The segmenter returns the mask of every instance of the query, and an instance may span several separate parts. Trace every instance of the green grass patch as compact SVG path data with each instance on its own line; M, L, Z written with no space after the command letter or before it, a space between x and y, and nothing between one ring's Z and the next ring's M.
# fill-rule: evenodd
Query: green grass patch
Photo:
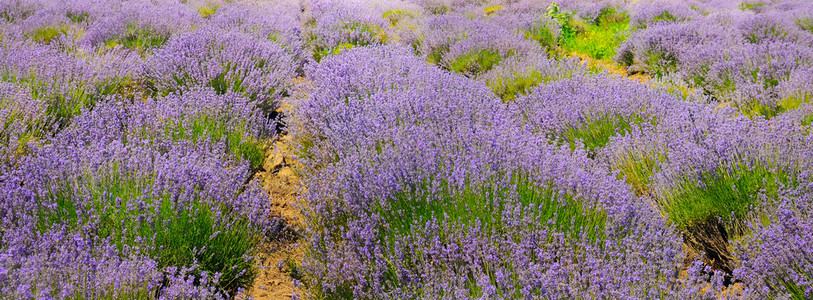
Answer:
M170 266L190 266L196 263L200 266L198 272L204 271L210 274L221 273L217 288L234 294L238 288L249 288L257 271L255 260L246 258L254 255L262 239L262 233L251 226L246 219L231 212L229 207L209 204L192 191L192 198L181 207L176 203L177 196L164 191L152 191L153 177L135 179L120 176L114 164L108 177L89 174L78 182L67 182L46 195L50 205L39 205L37 226L42 232L54 226L66 225L73 231L93 228L93 235L102 239L109 238L120 250L127 246L140 248L143 253L157 261L159 269ZM84 212L94 210L99 218L89 221ZM97 226L86 227L90 222L97 222ZM144 215L153 215L149 219ZM92 178L105 178L100 180Z
M484 50L473 51L454 59L448 66L450 70L465 75L472 76L490 70L500 62L504 58L497 50L489 49L482 49ZM510 57L513 53L508 53L505 57Z
M658 15L651 20L654 22L671 21L675 21L679 19L668 11L666 11Z
M199 142L210 138L215 141L225 140L227 144L229 153L236 158L245 160L249 162L252 169L257 170L261 168L266 156L267 146L265 142L261 141L240 129L246 126L239 124L228 125L225 120L220 120L214 117L206 115L198 115L190 120L180 120L173 122L169 122L164 128L164 133L175 141L184 140ZM146 135L150 133L142 133Z
M127 26L124 32L112 38L105 43L105 47L109 49L120 45L121 46L127 49L132 50L144 55L153 49L163 46L169 40L170 36L169 34L159 32L156 30L148 27L144 28L140 28L133 24Z
M611 159L612 168L620 171L617 178L623 179L629 184L638 195L642 195L649 191L649 186L652 176L659 171L660 163L666 162L666 154L657 152L645 153L629 152Z
M82 13L72 12L70 11L66 13L66 17L70 19L72 22L77 23L81 23L87 21L89 17L89 13Z
M803 30L813 33L813 18L804 18L796 20L796 25Z
M775 117L786 112L797 108L806 103L810 103L813 99L813 95L804 93L799 93L799 94L788 96L783 98L775 105L766 105L757 103L750 106L740 107L740 109L746 116L753 116L760 115L765 117L768 119Z
M28 38L38 43L45 44L49 44L55 39L63 35L68 35L69 26L65 25L54 25L52 26L43 26L28 34L27 35Z
M395 9L391 9L386 11L382 14L382 18L383 18L389 21L390 25L394 27L398 26L399 22L405 19L410 18L414 18L417 16L417 12L410 10Z
M802 126L810 127L813 122L813 114L810 114L803 117L801 123ZM808 129L810 129L809 127Z
M522 95L526 95L535 87L541 84L545 84L549 82L572 77L572 73L564 74L561 76L546 75L536 70L535 70L522 74L515 74L511 77L498 78L487 82L488 87L505 102L509 102L513 101L518 97Z
M438 193L428 195L421 191L432 190L427 182L397 194L389 201L386 207L381 206L376 208L376 213L390 225L390 230L387 234L388 238L394 240L398 236L412 234L414 224L422 224L434 218L473 227L477 221L482 225L483 232L503 232L507 227L502 218L502 213L506 208L504 199L512 189L519 196L515 204L523 206L522 214L532 214L541 222L533 226L556 230L573 239L579 239L583 233L592 241L604 240L604 229L607 213L585 203L575 195L547 184L539 186L523 175L513 177L512 187L494 188L492 183L479 186L468 186L459 191L454 191L446 183L442 183Z
M57 124L57 131L69 124L74 117L82 113L83 109L92 109L98 101L102 101L107 96L114 95L128 96L128 93L133 93L135 82L129 78L110 78L95 85L90 85L84 82L76 82L69 84L67 89L63 89L61 83L55 82L51 79L44 79L32 74L24 77L10 76L4 76L3 80L27 85L31 90L31 97L42 101L46 104L45 112L51 121Z
M675 55L671 53L663 52L655 50L648 50L646 54L645 60L647 65L647 73L656 77L657 78L661 78L667 74L673 72L677 70L677 59Z
M609 142L611 137L622 134L631 129L633 124L641 124L648 121L654 123L655 119L649 120L637 115L628 117L615 114L602 116L597 118L586 116L583 123L579 126L571 126L565 131L560 136L562 140L570 145L571 149L575 149L577 141L581 141L584 145L586 149L592 151L605 146Z
M585 55L595 59L611 59L615 57L617 48L628 38L629 22L608 23L603 23L599 25L590 24L586 26L586 30L564 40L561 43L563 50L569 53L575 53Z
M317 51L314 52L314 59L318 62L325 57L332 55L336 55L340 54L344 50L351 49L357 46L348 43L342 43L335 47L331 48L317 48Z
M492 5L494 6L489 6L484 8L484 14L487 16L494 14L502 10L504 8L500 5Z
M318 62L325 57L331 55L339 54L341 50L374 44L385 44L390 38L383 29L377 25L354 21L352 22L345 22L339 26L334 26L333 30L340 31L344 34L352 37L337 45L328 47L320 46L315 46L313 51L314 53L314 59ZM311 36L309 42L312 44L318 44L318 37ZM362 31L365 34L356 35L352 33Z
M710 218L721 218L726 226L727 231L735 236L745 230L741 222L748 218L752 207L758 205L758 196L762 194L769 199L777 199L780 186L794 186L795 182L792 176L786 172L765 167L760 165L748 166L741 164L735 164L728 166L722 166L709 173L702 174L699 179L688 179L680 181L663 194L659 201L663 211L671 223L676 224L679 229L684 229Z
M12 154L21 155L26 151L25 146L29 141L33 141L41 138L46 135L45 128L46 122L37 118L37 116L27 116L24 112L14 108L16 99L0 98L0 110L5 116L5 121L0 124L0 145L7 147L11 146L11 140L14 139L17 141L17 149L10 149Z
M215 14L219 7L218 5L210 5L212 4L203 6L197 8L197 12L202 18L207 19L213 15Z
M557 48L557 38L553 32L548 28L546 22L535 22L533 26L528 30L523 32L524 38L536 41L546 49L550 52Z
M756 11L757 8L762 7L766 5L765 3L757 2L744 2L739 5L739 9L743 11L748 11L748 10L752 11Z

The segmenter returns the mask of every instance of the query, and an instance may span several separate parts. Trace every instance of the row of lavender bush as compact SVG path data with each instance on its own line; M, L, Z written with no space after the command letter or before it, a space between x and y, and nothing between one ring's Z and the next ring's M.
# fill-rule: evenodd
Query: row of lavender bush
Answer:
M692 1L688 2L561 1L557 3L530 1L343 1L312 1L305 13L304 34L316 62L304 70L311 82L308 96L296 102L296 114L291 131L298 139L306 192L309 250L298 271L310 295L319 298L399 298L452 299L475 298L611 299L778 298L805 299L813 297L813 259L810 200L813 168L809 73L812 6L803 2ZM650 77L646 83L620 78L568 57L574 55L620 64L628 74L644 73Z
M278 99L286 95L301 64L302 46L299 39L298 2L254 2L236 3L156 1L20 1L0 2L0 170L0 216L0 299L213 299L234 297L253 285L264 243L278 239L285 224L270 215L271 198L253 174L262 167L276 126Z

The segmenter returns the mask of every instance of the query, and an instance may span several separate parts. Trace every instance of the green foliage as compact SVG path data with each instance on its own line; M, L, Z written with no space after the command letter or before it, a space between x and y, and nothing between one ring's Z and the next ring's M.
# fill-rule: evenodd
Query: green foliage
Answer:
M620 12L613 7L609 7L601 10L598 16L593 20L592 24L596 25L600 27L607 26L620 23L629 23L629 18L626 12Z
M547 9L546 16L550 17L556 21L560 24L561 30L560 40L566 40L571 38L575 36L578 31L576 27L573 23L573 18L572 20L573 12L564 12L560 11L558 4L552 3Z
M623 179L630 184L638 195L644 195L649 189L649 184L653 175L659 171L659 164L666 161L665 153L654 152L646 153L642 152L630 151L622 155L611 159L612 168L619 171L618 178Z
M70 11L66 13L66 17L68 17L72 22L76 23L80 23L84 22L88 20L89 16L87 13L80 13L70 12Z
M163 46L168 40L170 36L169 34L159 32L151 28L138 28L136 25L132 24L126 28L124 33L116 36L105 43L105 47L108 48L119 46L135 51L143 55L147 54L152 49Z
M468 185L461 188L452 187L449 183L441 181L435 186L431 178L394 195L386 204L374 207L375 213L383 219L382 223L388 226L382 230L382 243L389 245L387 251L392 251L396 241L403 240L403 236L423 235L421 227L428 221L435 219L444 227L440 232L439 241L444 244L456 242L445 234L446 230L477 227L484 236L517 232L518 226L528 230L551 230L562 234L566 239L573 240L584 239L600 247L605 237L606 212L568 191L557 188L548 183L536 183L524 175L516 175L510 178L510 184L498 187L497 180L476 186ZM533 220L525 224L507 223L503 222L503 212L509 209L515 209L520 214L512 219L528 219ZM388 265L384 278L393 286L398 286L398 269L392 265ZM475 297L483 295L474 278L470 278L469 295ZM406 264L425 259L419 251L404 258ZM502 290L497 293L510 298L520 295L520 291ZM493 266L480 265L488 274ZM514 269L512 265L502 265L507 269ZM548 241L553 241L553 235L548 235ZM509 236L517 241L521 236ZM513 276L510 280L518 279ZM490 281L495 279L492 275ZM532 255L532 260L537 259Z
M69 28L67 25L55 25L51 26L44 26L37 28L34 32L27 34L27 37L33 40L38 43L45 44L50 44L52 40L53 40L63 35L67 35Z
M444 55L449 51L449 46L447 45L443 45L441 46L432 48L427 56L427 60L431 63L435 64L439 64L442 60Z
M384 219L389 228L386 232L387 237L391 242L398 236L411 234L418 229L411 227L416 224L422 224L434 218L435 219L471 227L480 224L484 233L495 232L505 232L508 225L503 223L502 213L506 208L506 201L498 199L505 199L510 195L518 195L515 205L521 205L523 216L531 216L540 221L532 225L538 228L549 228L565 234L570 238L578 240L583 233L592 241L604 240L604 225L607 213L586 203L575 195L546 184L539 186L523 175L514 176L509 187L495 188L496 184L490 183L480 186L467 186L458 191L445 182L441 182L438 191L430 196L424 192L432 190L429 180L397 194L387 203L388 207L380 206L376 208L376 213Z
M336 55L340 54L342 50L350 49L355 47L355 45L348 43L342 43L335 47L331 48L317 48L317 51L314 51L314 58L318 63L321 59L330 55Z
M448 66L450 70L464 75L471 76L490 70L500 62L503 58L499 52L499 51L491 49L482 49L484 50L474 51L456 58ZM508 57L513 53L509 53L505 56Z
M675 21L678 19L668 11L664 11L664 12L658 15L652 19L653 22L668 21Z
M382 18L383 18L389 21L391 26L398 26L399 22L407 18L413 18L417 16L417 12L410 10L395 9L391 9L386 11L382 14Z
M772 118L786 112L797 108L806 103L810 103L813 99L813 95L801 93L800 94L788 96L782 99L775 105L768 105L759 103L755 103L751 105L741 105L739 108L745 115L753 117L759 115L763 116L768 119Z
M9 109L17 103L13 103L14 99L0 98L0 110L6 114L5 122L0 123L0 147L9 147L11 142L12 137L17 140L17 148L13 150L15 154L23 154L25 150L24 146L28 142L44 137L47 123L38 116L25 116L23 111ZM1 161L5 158L0 158Z
M189 119L173 122L164 127L165 134L171 137L174 141L185 140L199 142L210 138L215 141L225 140L228 146L228 150L236 159L243 159L249 162L252 169L256 170L261 168L265 158L267 149L265 142L257 140L248 133L235 128L245 128L239 124L233 124L231 127L223 121L215 117L202 114Z
M219 7L218 5L207 5L199 7L197 9L198 14L203 18L208 18L215 14L215 13Z
M491 15L503 9L504 8L500 5L492 5L494 6L489 6L484 8L484 13L486 16Z
M810 128L813 123L813 114L809 114L809 115L804 116L801 122L801 125L804 126L808 127L809 130Z
M743 11L751 10L752 11L756 11L756 9L765 5L765 3L757 2L744 2L740 4L739 9Z
M749 166L742 163L736 163L726 166L720 166L712 172L701 174L699 179L687 179L680 181L663 193L659 200L662 209L670 222L676 224L678 228L683 229L712 217L724 219L728 232L734 233L743 232L744 228L740 222L748 217L752 207L758 204L761 195L767 199L777 199L780 186L792 186L796 184L791 176L784 171L760 165Z
M646 54L646 58L648 73L649 73L657 78L661 78L665 75L669 73L673 72L677 70L677 58L673 54L669 53L652 50L648 50Z
M564 51L586 55L592 58L599 59L612 59L616 54L616 50L620 44L624 42L628 37L629 22L625 22L601 23L601 25L587 25L586 30L570 38L566 39L561 43Z
M813 33L813 18L801 18L803 19L799 19L796 21L796 25L803 30L805 30L811 33Z
M338 26L333 29L353 37L337 45L330 47L321 46L318 37L312 35L309 38L309 43L314 46L313 50L314 54L314 60L318 62L326 56L331 55L339 54L341 50L373 44L385 44L390 38L382 28L374 24L353 21L351 22L346 22ZM355 31L360 31L367 34L354 35ZM372 37L371 41L368 37Z
M596 59L612 59L616 54L616 49L628 38L630 26L628 16L623 12L619 12L612 8L605 9L589 24L585 24L575 19L572 12L560 12L558 5L554 3L548 9L547 15L555 20L560 24L561 32L557 42L566 53L574 53L584 55Z
M533 40L538 42L549 51L551 51L556 48L557 44L557 38L552 31L548 28L546 23L542 22L535 22L533 26L527 31L523 32L524 37L527 39Z
M127 246L141 248L144 253L157 261L158 267L199 265L198 271L204 271L211 275L217 272L222 273L217 287L232 294L239 288L249 288L257 270L252 258L262 240L262 233L251 226L246 219L231 212L229 208L222 205L214 205L196 195L181 207L172 201L177 201L176 197L167 192L152 191L153 177L131 178L120 175L115 164L107 176L86 176L78 182L67 183L49 193L46 197L53 205L40 204L38 228L44 231L54 226L65 225L74 230L81 230L87 222L99 222L98 231L92 234L102 239L109 238L120 250ZM77 212L93 209L99 215L96 220L88 220ZM154 218L142 218L145 209L156 213ZM78 199L88 200L90 207L80 206ZM142 243L151 241L155 243L147 247ZM79 189L71 189L72 184Z
M486 83L489 88L505 102L509 102L514 100L521 95L525 95L538 85L548 83L548 82L572 77L572 73L559 74L556 76L543 74L536 70L532 70L532 71L522 74L517 73L510 77L506 77L490 80Z
M68 125L73 118L81 113L83 109L92 109L98 101L102 100L106 96L115 94L125 96L129 93L133 93L134 81L128 78L108 78L93 85L83 82L74 82L66 89L60 89L53 80L41 78L35 74L21 77L5 74L2 80L28 86L33 99L41 100L45 105L45 112L49 121L56 123L56 130L63 128ZM44 124L40 124L43 128L48 127ZM128 98L132 98L130 94Z
M566 131L561 134L561 137L565 142L569 143L571 148L574 149L577 141L581 141L588 150L593 150L603 147L609 142L610 138L619 134L623 134L632 128L632 124L641 124L647 121L652 122L656 120L647 120L639 116L634 116L626 117L619 115L605 115L597 118L586 116L581 126L570 126Z

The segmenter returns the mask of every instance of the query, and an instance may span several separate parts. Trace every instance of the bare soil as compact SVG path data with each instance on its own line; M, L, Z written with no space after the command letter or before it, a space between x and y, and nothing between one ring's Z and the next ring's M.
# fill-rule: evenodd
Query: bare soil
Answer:
M290 146L290 136L283 135L273 141L271 154L266 158L264 167L265 171L259 172L256 176L263 180L263 186L270 194L274 205L270 216L283 219L287 227L279 240L267 246L263 254L260 272L254 283L254 285L247 295L257 300L282 299L291 299L294 294L300 294L289 272L288 263L299 263L304 255L304 239L300 236L301 229L304 225L302 216L295 204L300 191L299 179L296 169L300 166L293 156Z

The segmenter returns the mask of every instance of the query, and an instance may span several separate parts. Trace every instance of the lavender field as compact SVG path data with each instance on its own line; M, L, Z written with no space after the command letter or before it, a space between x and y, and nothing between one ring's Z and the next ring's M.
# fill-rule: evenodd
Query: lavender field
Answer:
M0 299L813 299L813 2L802 0L238 0L0 0Z

